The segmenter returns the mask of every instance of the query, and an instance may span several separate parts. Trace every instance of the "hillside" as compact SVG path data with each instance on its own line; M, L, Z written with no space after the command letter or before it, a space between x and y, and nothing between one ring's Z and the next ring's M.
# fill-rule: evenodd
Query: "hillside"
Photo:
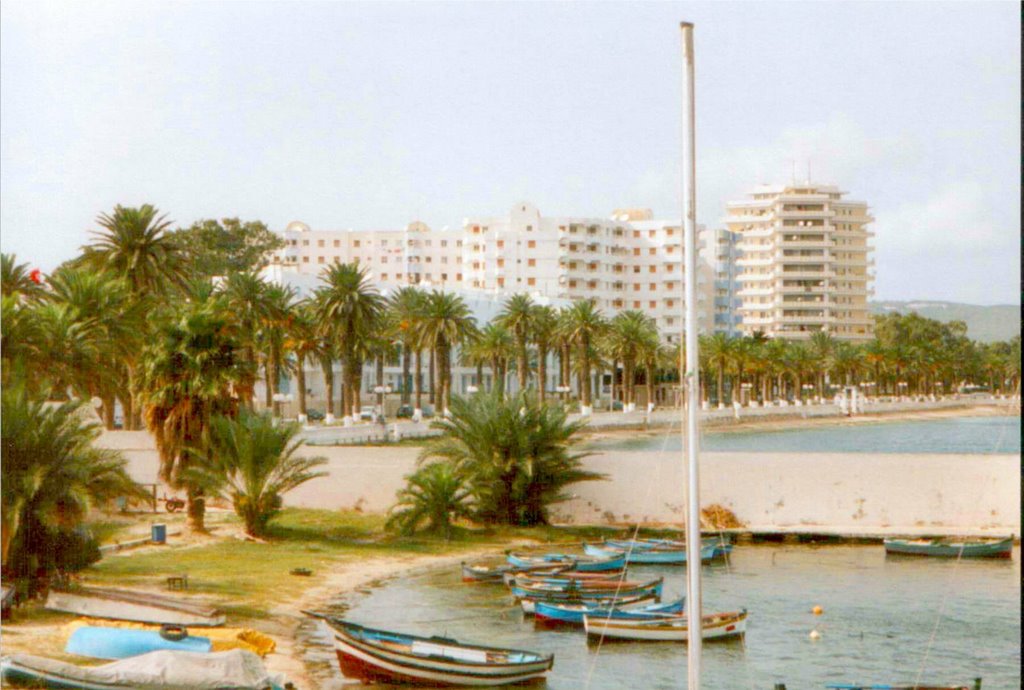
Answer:
M883 301L871 303L872 312L878 314L897 312L903 313L916 312L922 316L944 322L956 320L964 321L968 327L968 336L976 341L987 342L1007 340L1020 333L1021 324L1020 307L1013 305L1002 305L986 306L937 301Z

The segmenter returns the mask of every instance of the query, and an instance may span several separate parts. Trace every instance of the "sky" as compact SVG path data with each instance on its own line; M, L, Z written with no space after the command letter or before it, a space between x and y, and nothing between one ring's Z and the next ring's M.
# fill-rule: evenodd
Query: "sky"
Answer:
M876 265L875 298L1020 304L1020 11L1018 3L934 2L595 3L61 2L6 0L0 6L0 248L48 271L87 244L98 213L151 202L182 227L202 218L242 217L280 229L295 219L319 229L398 228L417 218L436 228L460 225L467 216L503 215L518 201L531 201L547 216L606 216L619 207L650 207L660 219L680 216L681 75L680 20L696 23L697 222L720 226L727 201L741 199L755 184L811 180L835 184L872 208Z

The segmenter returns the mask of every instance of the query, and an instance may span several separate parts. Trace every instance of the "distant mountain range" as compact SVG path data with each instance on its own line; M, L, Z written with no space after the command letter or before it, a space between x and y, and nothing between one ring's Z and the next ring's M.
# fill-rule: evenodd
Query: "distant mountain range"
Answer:
M882 314L895 312L906 313L915 312L924 317L944 322L959 320L967 324L969 337L977 341L988 342L1007 340L1020 333L1021 329L1020 307L1013 305L999 305L989 306L937 301L882 301L869 303L874 314Z

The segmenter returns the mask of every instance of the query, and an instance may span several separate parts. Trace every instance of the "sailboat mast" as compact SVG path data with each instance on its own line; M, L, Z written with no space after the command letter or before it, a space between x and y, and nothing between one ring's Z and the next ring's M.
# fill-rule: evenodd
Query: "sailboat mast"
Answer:
M684 254L685 265L684 288L685 319L684 324L686 360L685 441L687 452L687 476L688 480L686 530L687 570L688 667L688 690L700 690L702 639L701 565L700 512L698 458L699 445L698 432L698 419L700 400L696 279L697 264L696 219L694 58L693 23L681 22L684 66L683 67L683 124L682 179Z

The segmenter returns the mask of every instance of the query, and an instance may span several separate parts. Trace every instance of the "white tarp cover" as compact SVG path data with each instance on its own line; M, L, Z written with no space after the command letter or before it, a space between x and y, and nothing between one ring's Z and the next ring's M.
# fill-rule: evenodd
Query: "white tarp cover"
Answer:
M9 659L23 668L61 676L81 681L105 683L117 686L140 688L215 690L231 689L262 690L283 684L281 680L268 675L259 657L248 650L236 649L222 652L202 653L171 651L156 651L94 667L83 667L54 660L28 655L14 655Z

